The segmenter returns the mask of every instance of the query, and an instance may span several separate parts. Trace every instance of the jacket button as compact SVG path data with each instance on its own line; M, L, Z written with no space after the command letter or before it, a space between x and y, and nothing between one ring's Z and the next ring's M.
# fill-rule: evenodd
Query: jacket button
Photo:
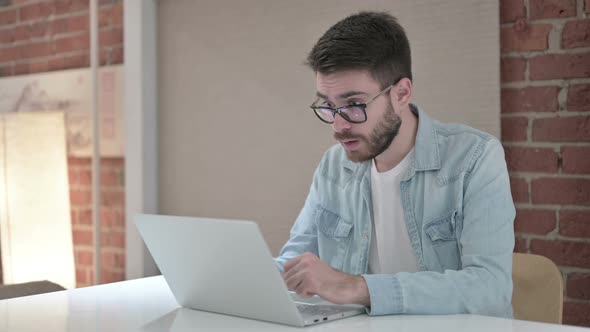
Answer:
M365 233L363 237L365 240L368 240L369 238L368 234Z

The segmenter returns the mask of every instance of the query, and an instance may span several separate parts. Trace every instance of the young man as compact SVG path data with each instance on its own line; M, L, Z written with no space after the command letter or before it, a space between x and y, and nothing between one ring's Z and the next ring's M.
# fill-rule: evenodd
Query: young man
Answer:
M321 37L308 56L308 64L316 73L317 98L311 107L320 121L331 124L337 144L326 153L318 166L305 204L291 231L291 236L276 259L288 287L304 297L315 295L336 303L354 303L366 305L369 314L439 314L468 313L511 317L513 228L515 214L503 150L499 141L490 135L462 125L441 124L410 103L413 92L409 43L402 27L388 13L364 12L346 18L332 27Z

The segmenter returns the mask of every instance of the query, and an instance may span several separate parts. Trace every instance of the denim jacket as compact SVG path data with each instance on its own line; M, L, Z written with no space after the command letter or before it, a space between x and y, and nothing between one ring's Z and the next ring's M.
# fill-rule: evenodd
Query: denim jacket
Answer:
M512 253L514 245L513 225L515 214L503 149L499 141L491 135L463 125L440 123L412 105L411 110L419 119L415 145L415 160L403 176L400 186L402 204L409 237L420 271L415 273L379 274L367 274L373 214L371 197L370 162L356 163L349 161L341 145L332 146L323 157L314 175L313 182L303 208L292 228L290 238L275 260L280 270L286 261L305 252L312 252L336 269L349 274L364 276L370 296L370 308L366 311L372 315L395 314L442 314L469 313L512 318Z

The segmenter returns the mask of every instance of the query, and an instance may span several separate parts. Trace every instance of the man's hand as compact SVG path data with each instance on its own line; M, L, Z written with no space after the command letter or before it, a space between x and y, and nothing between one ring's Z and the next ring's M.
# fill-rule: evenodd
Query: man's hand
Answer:
M286 262L284 266L284 279L288 288L302 297L310 297L314 295L318 295L323 299L338 304L358 304L369 306L370 304L369 292L365 280L360 276L354 276L336 270L321 260L314 254L307 252Z

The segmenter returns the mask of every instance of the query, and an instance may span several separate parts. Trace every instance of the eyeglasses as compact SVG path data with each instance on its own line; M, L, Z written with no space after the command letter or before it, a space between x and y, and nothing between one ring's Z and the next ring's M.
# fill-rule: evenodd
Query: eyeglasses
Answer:
M367 122L366 107L380 96L392 89L398 82L389 86L370 99L365 103L348 105L337 108L327 107L329 106L315 105L320 101L321 97L319 97L314 101L310 107L321 121L330 124L334 123L336 114L339 114L342 118L351 123L357 124Z

